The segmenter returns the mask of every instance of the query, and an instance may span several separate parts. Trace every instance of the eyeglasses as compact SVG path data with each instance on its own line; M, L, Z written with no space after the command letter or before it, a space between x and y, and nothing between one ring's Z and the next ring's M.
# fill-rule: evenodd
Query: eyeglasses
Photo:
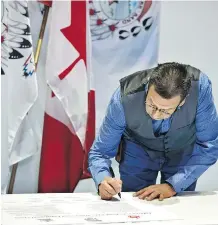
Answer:
M152 104L147 102L148 101L145 101L145 105L146 105L148 110L153 113L158 111L162 116L166 118L167 117L169 117L177 110L178 106L177 107L166 110L164 109L160 109L156 106Z

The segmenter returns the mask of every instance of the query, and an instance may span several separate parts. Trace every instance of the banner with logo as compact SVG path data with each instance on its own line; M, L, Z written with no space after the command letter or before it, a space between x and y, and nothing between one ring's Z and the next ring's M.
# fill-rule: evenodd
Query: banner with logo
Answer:
M5 98L2 101L2 106L3 110L7 110L7 130L2 131L8 133L8 140L7 147L4 145L1 151L5 158L4 160L8 161L8 165L11 166L35 154L38 149L36 135L35 137L35 132L29 113L37 98L38 94L38 87L34 64L32 43L32 39L30 29L30 23L28 11L27 1L2 1L1 4L2 9L1 26L1 74L6 87L3 89ZM2 172L3 177L7 176L9 180L9 176L8 169L4 168ZM5 185L7 186L7 181L5 180L2 187Z
M92 84L95 89L96 101L96 125L98 130L104 116L110 98L112 94L119 85L119 79L123 77L131 74L137 71L146 69L154 66L157 64L158 56L159 26L160 6L160 2L147 0L141 1L132 0L126 1L108 0L110 1L90 1L89 8L90 21L92 41L92 58L93 80Z

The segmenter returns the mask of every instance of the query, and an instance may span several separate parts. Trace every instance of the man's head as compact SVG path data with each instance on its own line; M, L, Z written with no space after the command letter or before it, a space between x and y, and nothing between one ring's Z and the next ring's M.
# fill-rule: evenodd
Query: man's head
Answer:
M184 105L185 99L188 94L189 90L191 86L191 78L189 77L185 66L181 64L177 63L165 63L157 66L154 70L149 81L148 93L146 100L146 110L149 115L154 119L158 120L167 118L171 116L179 106Z

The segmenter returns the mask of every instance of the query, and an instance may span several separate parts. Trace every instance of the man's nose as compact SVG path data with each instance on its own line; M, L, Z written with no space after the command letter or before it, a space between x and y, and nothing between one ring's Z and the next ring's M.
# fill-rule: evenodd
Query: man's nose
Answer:
M155 110L157 111L152 112L152 116L155 120L155 118L160 118L161 116L161 114L159 110Z

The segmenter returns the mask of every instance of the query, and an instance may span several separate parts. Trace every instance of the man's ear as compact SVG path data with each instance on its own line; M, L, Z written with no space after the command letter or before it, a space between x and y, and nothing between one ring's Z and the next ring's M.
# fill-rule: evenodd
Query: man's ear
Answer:
M182 106L185 104L185 98L180 104L179 106L181 107Z

